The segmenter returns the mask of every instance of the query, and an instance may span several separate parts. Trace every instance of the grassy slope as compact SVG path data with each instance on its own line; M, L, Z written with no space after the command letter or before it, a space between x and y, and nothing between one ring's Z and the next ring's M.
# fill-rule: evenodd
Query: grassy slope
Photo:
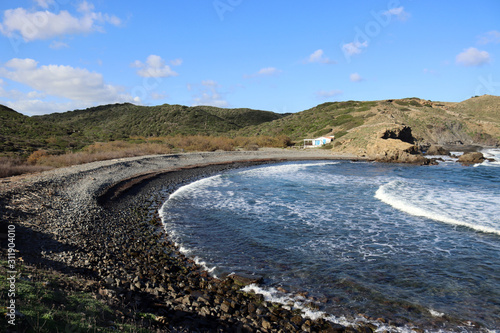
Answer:
M39 149L46 149L50 152L60 152L79 149L95 142L125 139L136 136L146 137L176 135L219 135L251 125L255 125L284 117L272 112L247 109L224 109L206 106L191 107L176 105L163 105L151 107L139 106L131 104L114 104L79 110L40 116L28 117L6 107L0 105L0 155L5 154L28 155L32 152Z
M60 125L56 126L42 122L37 119L23 115L7 107L0 105L0 152L24 152L28 153L41 148L58 149L62 147L70 147L76 144L76 140L72 140L69 136L71 132L70 129Z
M321 104L308 110L292 114L277 114L272 112L246 109L224 109L206 106L191 107L165 104L158 106L148 107L125 104L106 105L87 109L34 117L25 116L5 107L0 106L0 137L3 143L0 147L0 152L29 152L42 148L52 150L78 149L97 141L125 139L136 136L146 137L176 135L206 135L251 136L266 135L271 136L286 135L298 142L305 138L311 138L329 134L336 134L336 148L363 149L377 133L396 124L403 124L411 127L414 135L420 143L455 143L496 145L500 140L500 97L485 95L457 103L432 102L414 98L397 100L360 102L352 101Z
M180 134L185 135L211 135L224 133L250 125L258 124L279 118L282 116L271 112L246 109L224 109L206 106L189 107L185 106L164 104L159 106L148 107L129 104L114 104L63 113L58 113L39 117L39 119L53 124L62 124L75 129L81 135L94 141L127 138L131 136L145 136L143 137L174 135Z
M240 134L263 134L268 135L285 134L298 142L302 139L315 137L333 133L336 137L336 145L339 150L347 149L354 153L361 153L380 131L400 125L410 126L419 143L426 144L432 143L443 144L451 144L456 143L494 145L500 143L500 97L492 96L481 96L458 103L433 102L414 98L365 102L347 102L325 103L308 110L287 116L281 119L240 130Z
M297 141L302 139L320 136L334 133L337 137L343 132L363 124L366 118L372 116L368 111L377 102L361 102L350 101L346 102L328 102L298 113L291 114L283 118L269 122L256 126L250 126L239 131L238 134L245 135L286 135Z

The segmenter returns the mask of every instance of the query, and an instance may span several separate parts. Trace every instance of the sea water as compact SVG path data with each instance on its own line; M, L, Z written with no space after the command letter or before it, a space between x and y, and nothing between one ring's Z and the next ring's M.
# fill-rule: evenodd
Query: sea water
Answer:
M264 278L264 284L247 286L245 290L262 293L269 299L302 309L311 317L322 316L341 324L350 325L359 321L369 321L382 330L410 331L413 326L432 332L496 332L500 327L500 150L488 150L484 155L495 160L472 166L463 166L450 158L436 166L415 166L366 162L336 161L313 161L291 162L235 170L196 181L180 188L169 197L160 211L166 231L187 255L193 257L215 277L233 273L253 274Z

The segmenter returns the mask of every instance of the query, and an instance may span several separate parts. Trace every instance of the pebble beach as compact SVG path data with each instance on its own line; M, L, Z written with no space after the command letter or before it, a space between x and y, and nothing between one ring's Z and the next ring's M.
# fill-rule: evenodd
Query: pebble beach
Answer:
M16 225L16 247L25 264L48 267L64 274L84 277L87 282L80 288L91 292L126 318L134 316L135 311L155 314L155 320L145 322L145 327L153 331L218 332L342 332L373 331L366 325L347 327L329 322L321 318L306 318L300 311L288 306L268 302L260 295L243 293L240 289L247 284L259 282L259 277L237 275L215 279L189 259L182 255L163 230L157 211L169 194L184 184L228 169L287 160L352 159L354 156L334 156L327 150L305 150L272 149L260 151L196 153L148 156L97 162L53 170L39 174L8 178L0 180L0 206L2 210L2 222Z

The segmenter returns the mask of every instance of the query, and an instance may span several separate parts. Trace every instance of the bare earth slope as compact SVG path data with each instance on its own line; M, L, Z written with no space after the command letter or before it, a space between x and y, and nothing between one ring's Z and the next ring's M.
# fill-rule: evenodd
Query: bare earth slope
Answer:
M371 147L388 131L397 131L404 127L411 129L412 139L410 143L414 144L424 149L432 144L461 146L468 145L493 146L500 144L500 97L487 95L473 98L460 103L448 103L427 101L415 98L396 100L377 101L376 105L369 110L355 116L364 117L364 123L347 131L343 136L338 138L334 144L333 150L337 152L347 152L361 156L372 155L373 151Z

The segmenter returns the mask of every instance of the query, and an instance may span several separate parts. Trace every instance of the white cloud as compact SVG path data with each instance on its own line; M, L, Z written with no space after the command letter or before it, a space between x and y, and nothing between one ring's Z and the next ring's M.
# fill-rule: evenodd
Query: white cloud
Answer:
M496 43L496 44L500 43L500 31L493 30L486 33L479 37L478 43L482 45L488 44L491 43Z
M282 72L282 71L274 67L266 67L259 70L259 71L253 74L249 75L244 75L244 78L252 78L256 77L269 76L276 75Z
M395 16L398 20L402 21L406 21L410 16L410 14L405 11L404 8L405 7L400 6L402 7L393 8L386 11L382 14L389 16Z
M103 25L107 23L117 26L121 24L121 20L117 17L113 15L104 14L99 12L93 12L94 6L84 1L79 5L80 17L75 17L67 11L63 10L56 14L47 10L41 11L29 11L23 8L9 9L4 11L3 19L0 23L0 33L8 37L21 36L27 42L37 40L43 40L65 35L80 34L84 34L99 31L104 31ZM37 1L41 7L47 8L51 1Z
M92 4L87 2L88 1L83 1L78 7L78 11L84 13L88 13L92 12L95 8L96 7Z
M491 59L489 53L485 51L481 51L473 47L470 47L461 53L456 56L456 63L465 66L480 66L489 63Z
M229 103L227 102L219 91L220 86L216 81L210 80L205 80L200 84L205 88L202 88L197 96L193 97L193 101L192 106L205 105L219 107L228 107ZM188 90L191 90L193 87L193 85L189 85Z
M91 72L85 69L61 65L47 65L39 66L35 60L31 59L22 59L14 58L7 62L0 69L0 75L7 79L23 84L34 90L29 93L16 96L16 104L26 106L48 102L39 99L45 96L51 99L67 99L71 105L81 105L86 106L111 103L124 102L130 102L134 100L130 94L124 93L124 88L106 83L103 78L102 74ZM10 92L12 98L13 91Z
M53 0L35 0L35 1L38 5L39 6L46 9L47 7L48 9L49 5L55 4L55 1Z
M360 82L364 80L358 73L352 73L351 75L350 73L349 79L350 77L350 81L355 82Z
M39 115L52 113L59 112L63 112L93 106L91 105L87 105L71 102L65 102L63 103L50 101L46 101L39 99L21 99L23 100L10 101L5 104L14 110L22 113L28 115Z
M142 63L141 61L137 60L130 65L133 67L138 68L137 73L140 77L145 77L164 78L179 75L174 71L172 70L160 56L156 55L151 55L147 57L146 63ZM183 62L180 58L173 61L179 64Z
M362 43L358 42L352 42L347 44L343 44L342 49L344 53L345 54L351 56L351 55L360 54L362 51L362 49L368 47L368 42L366 41Z
M272 75L274 75L280 73L280 70L277 69L273 67L267 67L259 70L257 74L261 76Z
M332 64L336 64L336 61L330 59L324 55L324 51L321 49L317 49L319 50L314 51L309 57L307 61L309 63L313 63Z
M171 60L170 63L172 66L180 66L183 62L183 60L179 58L173 60Z
M343 94L343 91L339 90L334 90L326 91L322 90L315 93L317 98L321 99L325 99L329 98Z
M58 49L67 48L69 47L69 45L63 42L59 41L52 41L49 47L56 50Z

